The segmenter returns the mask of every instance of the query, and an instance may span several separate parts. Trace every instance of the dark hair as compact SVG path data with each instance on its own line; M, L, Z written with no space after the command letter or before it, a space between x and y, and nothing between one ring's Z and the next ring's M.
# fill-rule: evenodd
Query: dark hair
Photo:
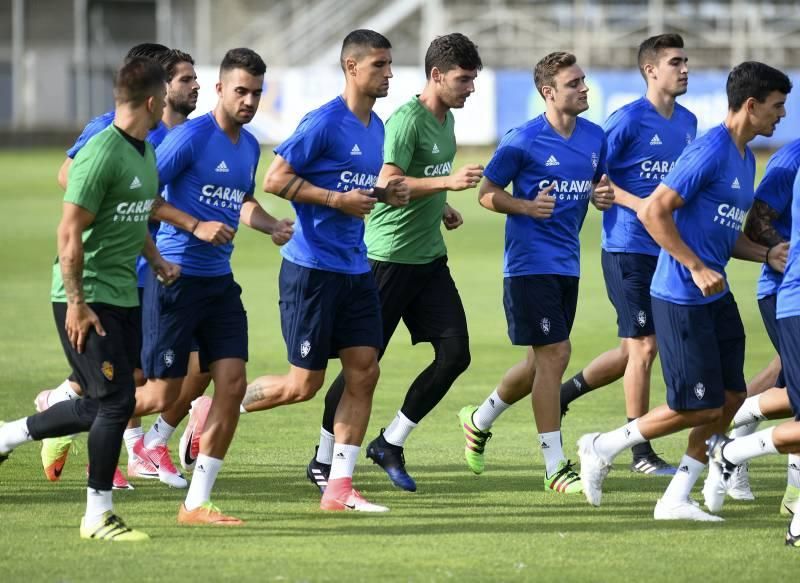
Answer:
M482 62L477 50L477 46L464 35L459 33L453 33L433 39L425 55L425 69L426 77L430 78L431 70L435 67L445 73L457 67L467 70L482 69Z
M573 54L565 52L553 52L541 59L536 65L534 69L534 79L538 92L543 96L542 88L547 85L553 86L554 78L559 71L576 64L576 58Z
M787 75L780 71L763 63L752 61L746 61L735 67L729 74L726 85L729 109L734 112L739 111L747 99L752 97L762 104L771 93L776 91L788 96L793 86Z
M129 103L135 106L141 105L149 98L165 90L166 74L164 70L158 62L148 57L134 57L127 59L120 69L116 73L114 81L114 96L117 104Z
M153 43L142 43L132 47L128 52L125 59L131 59L135 57L147 57L159 61L170 52L169 48L161 44Z
M243 69L251 75L256 76L264 75L267 67L261 57L254 51L248 48L237 48L228 50L225 55L220 66L220 75L226 71L237 69Z
M359 58L363 55L363 49L391 49L392 47L388 39L380 33L366 29L359 29L351 32L344 39L340 55L340 64L343 70L345 69L345 62L347 57L352 56Z
M641 75L645 77L644 67L648 64L655 64L661 51L665 49L674 48L684 49L684 42L682 36L676 33L670 33L653 36L640 43L638 55L638 65Z
M159 60L167 75L167 82L171 81L175 74L176 69L179 63L187 62L194 66L194 61L190 54L184 52L177 49L173 49L161 58Z

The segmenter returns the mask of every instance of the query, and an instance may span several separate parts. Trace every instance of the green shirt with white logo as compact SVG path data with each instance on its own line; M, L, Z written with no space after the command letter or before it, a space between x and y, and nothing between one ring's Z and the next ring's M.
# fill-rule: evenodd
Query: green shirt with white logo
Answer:
M153 147L146 142L144 156L112 124L92 138L78 153L69 171L68 184L64 201L80 206L96 216L94 221L82 234L84 252L83 285L86 303L104 303L120 307L133 307L139 304L136 269L136 259L143 249L149 217L158 186L158 178ZM57 302L67 302L59 262L57 257L53 269L51 300Z
M447 251L441 231L441 223L446 197L446 190L433 195L413 200L405 207L394 207L379 202L370 215L366 228L365 237L369 258L380 261L408 264L425 264L445 255ZM416 96L393 113L385 125L384 163L398 166L408 177L421 178L445 176L451 173L456 150L453 115L449 110L443 124L422 104Z

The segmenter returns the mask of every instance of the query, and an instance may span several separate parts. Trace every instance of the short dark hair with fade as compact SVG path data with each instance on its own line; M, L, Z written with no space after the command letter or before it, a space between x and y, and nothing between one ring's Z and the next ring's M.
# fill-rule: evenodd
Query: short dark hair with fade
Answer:
M667 33L649 37L640 44L638 54L638 66L641 74L645 78L644 68L646 64L656 64L660 52L666 49L673 48L684 49L684 41L681 35L676 33Z
M355 56L359 59L363 54L364 49L391 49L392 45L386 37L379 33L372 30L364 29L358 29L349 33L343 41L340 57L340 64L343 70L345 70L345 61L348 56Z
M542 88L547 85L553 86L555 76L563 69L575 65L577 61L575 55L567 52L560 51L548 54L535 65L534 72L534 79L536 87L542 97L544 97Z
M187 62L194 66L195 63L191 55L177 49L171 49L164 57L159 60L167 75L167 82L171 81L175 74L178 63Z
M114 84L114 97L117 104L123 104L128 103L134 106L139 106L149 98L165 90L166 74L161 65L156 61L147 57L134 57L127 59L115 75Z
M430 78L431 72L434 66L444 73L458 67L467 70L482 69L482 62L478 52L478 47L467 37L460 33L453 33L437 37L431 43L425 55L425 68L426 78Z
M164 45L156 43L142 43L134 46L129 50L126 56L126 59L130 59L136 57L147 57L159 61L169 53L171 49L170 49Z
M772 92L778 92L787 95L791 92L792 84L788 76L781 71L763 63L752 61L746 61L735 67L729 74L726 85L729 109L734 112L739 111L747 99L752 97L762 104Z
M220 77L224 72L236 69L242 69L254 76L261 76L265 74L267 66L258 53L248 48L236 48L228 50L220 64Z

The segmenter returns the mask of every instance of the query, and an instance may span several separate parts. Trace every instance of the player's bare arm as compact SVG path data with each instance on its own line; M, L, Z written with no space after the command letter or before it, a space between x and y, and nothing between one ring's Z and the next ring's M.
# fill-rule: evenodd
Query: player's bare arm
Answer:
M629 209L637 213L644 199L641 198L623 189L618 185L609 179L609 182L613 189L614 195L613 204L615 204Z
M245 196L240 212L240 221L244 224L253 229L269 235L275 245L283 245L290 240L294 232L293 226L294 221L290 219L278 219L269 214L253 196Z
M170 204L162 196L157 196L153 204L151 215L153 220L166 222L178 228L185 230L201 240L216 245L221 245L229 242L235 237L235 230L227 224L217 221L202 221Z
M57 181L62 190L66 191L69 171L69 169L73 161L71 157L66 157L59 169L57 177Z
M99 335L104 336L105 332L96 314L85 302L83 283L84 251L82 234L94 221L96 215L79 206L65 201L62 208L62 217L57 230L58 258L67 300L67 312L65 326L70 343L78 352L82 354L89 331L92 326Z
M661 183L649 198L644 199L637 216L655 241L675 259L690 271L694 282L706 297L723 291L725 286L725 279L721 274L707 267L702 261L686 244L681 237L673 218L673 211L683 206L684 202L682 197L675 191Z
M788 258L789 243L784 240L774 245L766 246L754 241L744 232L739 235L733 250L732 257L739 259L761 263L767 263L773 269L781 273L785 270L786 262Z
M555 186L555 182L551 183L539 192L533 200L528 200L514 197L498 185L487 178L482 184L479 193L479 202L483 207L498 213L509 214L525 215L538 219L546 219L552 216L556 200L554 196L550 194Z
M146 235L145 242L141 253L145 257L159 282L167 286L171 285L180 275L181 270L180 266L164 259L158 250L149 232Z
M774 225L774 221L780 216L780 212L774 209L761 200L755 199L746 220L744 228L744 233L753 241L771 247L784 241L784 239L777 230Z
M482 179L484 167L478 164L468 164L460 168L453 174L446 176L423 178L406 177L405 180L410 190L410 199L413 200L433 195L443 191L460 191L476 187ZM404 171L398 166L391 164L384 164L379 175L378 184L382 185L391 179L396 177L405 176Z
M356 189L342 193L317 187L296 174L290 164L281 155L276 155L265 176L263 187L264 191L274 194L291 202L314 204L334 208L352 216L363 218L373 209L377 201L370 190Z

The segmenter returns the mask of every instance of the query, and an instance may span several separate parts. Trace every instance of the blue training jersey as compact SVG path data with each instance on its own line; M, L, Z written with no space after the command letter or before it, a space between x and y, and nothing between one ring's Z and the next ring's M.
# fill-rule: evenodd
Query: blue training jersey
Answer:
M155 152L160 183L168 189L170 204L202 221L218 221L238 230L241 206L245 198L253 195L255 174L260 155L260 147L255 137L242 127L238 141L234 144L217 123L212 112L188 121L172 130ZM230 258L234 246L232 242L216 246L199 239L192 234L167 223L162 223L156 242L163 258L182 266L182 273L187 275L213 277L231 273Z
M66 155L73 160L77 154L88 141L95 135L107 128L114 120L115 112L112 110L94 118L87 124L71 148L67 150ZM163 121L159 121L158 126L149 132L146 139L156 149L166 136L169 130ZM136 267L139 287L144 287L149 268L149 264L142 254L137 259ZM154 240L159 227L159 222L150 221L148 224L148 229L151 236Z
M792 223L789 255L784 276L777 293L776 315L778 319L800 316L800 173L797 173L793 183L793 196L791 206Z
M484 172L484 176L502 188L513 182L513 197L532 200L548 185L556 183L551 193L556 199L553 215L547 219L537 219L524 215L508 215L506 219L505 236L504 273L505 277L548 274L579 277L580 271L580 250L579 233L585 217L594 185L606 171L606 138L600 126L579 117L571 137L565 138L555 132L543 114L512 130L504 136Z
M384 125L374 111L366 127L349 109L341 97L337 97L318 109L309 113L302 119L294 133L273 151L287 161L297 175L315 186L337 192L346 192L357 188L370 189L375 186L383 161ZM361 274L369 271L364 238L365 224L363 220L322 205L292 202L296 215L294 236L280 250L286 260L305 267L348 274Z
M755 175L755 159L750 149L746 147L744 157L739 152L726 127L720 123L687 147L662 183L676 192L684 199L684 205L673 213L679 235L707 267L725 275L725 268L732 254L735 243L741 234L743 222L753 200L753 187ZM728 292L727 282L722 292L705 298L694 283L689 271L666 252L661 250L651 286L651 296L673 303L687 305L701 305L715 301Z
M755 193L755 199L765 203L780 214L773 224L777 232L787 241L791 237L792 215L792 196L795 177L800 166L800 138L784 146L774 153L768 162L764 176ZM783 274L774 270L765 262L757 286L757 294L758 300L770 295L776 294L783 278Z
M647 98L643 97L615 111L606 122L605 129L608 145L607 163L609 178L622 189L640 198L648 197L673 167L685 147L695 139L698 119L688 109L676 103L671 119L664 118ZM603 214L602 246L604 250L612 252L638 253L657 256L661 248L652 238L632 210L615 204Z

